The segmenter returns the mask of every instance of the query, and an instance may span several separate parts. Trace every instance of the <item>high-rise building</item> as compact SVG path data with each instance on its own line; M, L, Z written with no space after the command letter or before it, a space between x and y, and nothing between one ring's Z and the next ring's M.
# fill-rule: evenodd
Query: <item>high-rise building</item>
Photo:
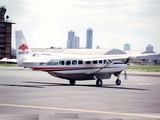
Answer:
M130 44L126 43L125 45L124 43L124 50L130 50Z
M7 20L5 20L5 18L6 8L4 7L0 7L0 59L5 57L7 58L11 58L11 44L12 28L12 24L16 24L14 23L12 23ZM6 19L10 18L8 17L10 16L6 16Z
M69 48L73 48L75 36L75 32L71 30L68 32L68 35L67 48L71 49Z
M146 51L153 51L153 46L151 46L150 43L147 47L146 45Z
M80 38L77 36L75 36L74 43L73 47L77 49L79 49L79 42Z
M86 39L86 48L88 49L92 49L92 45L93 37L93 31L90 27L88 30L87 28Z
M79 47L79 42L80 38L77 36L75 36L75 32L71 30L68 32L68 35L67 48L70 49L74 48L73 49L75 48L78 49Z

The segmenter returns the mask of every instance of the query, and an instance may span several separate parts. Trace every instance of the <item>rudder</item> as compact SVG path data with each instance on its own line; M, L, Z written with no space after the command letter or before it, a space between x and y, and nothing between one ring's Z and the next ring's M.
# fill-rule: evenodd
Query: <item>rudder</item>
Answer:
M17 62L20 63L29 58L33 57L32 54L33 54L27 43L27 42L24 36L22 31L15 31L16 39L16 50Z

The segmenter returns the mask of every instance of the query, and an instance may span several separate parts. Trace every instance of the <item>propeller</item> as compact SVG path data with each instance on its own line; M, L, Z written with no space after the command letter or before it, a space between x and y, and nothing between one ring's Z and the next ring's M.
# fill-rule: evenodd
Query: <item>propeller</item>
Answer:
M127 58L125 62L125 64L129 64L128 63L130 60L130 58Z
M126 69L124 69L124 76L125 80L127 80L127 76ZM128 64L130 60L130 58L127 58L125 62L125 64Z
M127 76L126 69L124 69L124 76L125 80L127 80Z

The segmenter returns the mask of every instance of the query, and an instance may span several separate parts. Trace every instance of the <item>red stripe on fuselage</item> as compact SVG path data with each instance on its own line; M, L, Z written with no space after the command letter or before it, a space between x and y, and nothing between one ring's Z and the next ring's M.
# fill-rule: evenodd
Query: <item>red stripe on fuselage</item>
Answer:
M50 68L46 67L43 67L39 68L31 68L34 70L38 70L47 71L45 70L52 71L60 71L73 70L80 70L93 69L100 69L103 67L54 67ZM105 67L106 68L120 68L118 67L107 67L109 66Z

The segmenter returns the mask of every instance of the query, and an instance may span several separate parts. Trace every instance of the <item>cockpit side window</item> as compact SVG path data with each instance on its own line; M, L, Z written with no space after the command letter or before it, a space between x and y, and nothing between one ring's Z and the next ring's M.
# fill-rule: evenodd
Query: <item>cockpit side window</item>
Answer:
M105 65L106 64L109 62L107 60L103 60Z

